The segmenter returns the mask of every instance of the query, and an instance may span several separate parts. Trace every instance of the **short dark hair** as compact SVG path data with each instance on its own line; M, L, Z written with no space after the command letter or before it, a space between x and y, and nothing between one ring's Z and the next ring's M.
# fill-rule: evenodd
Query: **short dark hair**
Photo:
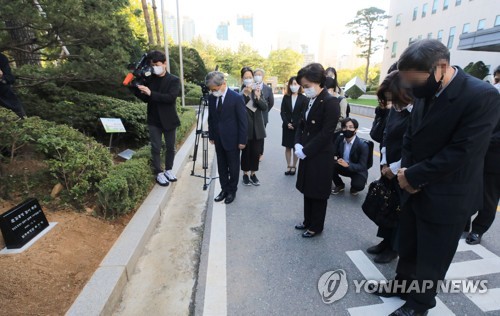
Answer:
M398 63L396 62L392 64L389 68L387 72L387 74L389 74L394 71L397 70L398 70Z
M448 64L450 60L450 52L446 46L438 40L430 39L423 40L420 40L407 47L398 60L398 68L400 71L413 70L430 72L437 66L440 61L445 60Z
M358 130L359 124L359 123L356 119L350 118L349 117L344 119L341 122L341 127L344 128L345 128L347 123L350 122L352 122L356 130L357 128Z
M413 102L413 97L410 89L402 85L400 80L399 71L396 70L387 75L383 81L380 85L377 91L377 96L379 101L381 105L387 106L389 100L391 101L396 108L400 108L409 104ZM387 94L391 95L388 99Z
M316 83L320 85L320 87L324 87L324 85L326 78L325 71L322 65L318 63L312 63L308 65L299 70L298 74L297 75L297 81L300 85L300 83L303 77L304 78L311 82Z
M292 84L294 80L298 82L296 76L292 76L288 81L286 89L286 95L292 95L292 93L290 87ZM301 94L303 91L302 87L299 84L299 89L298 93Z
M499 66L494 70L493 75L494 76L498 73L500 73L500 66Z
M148 53L148 59L153 63L160 62L164 63L166 60L166 56L163 52L156 50L154 50Z
M252 76L254 75L254 71L249 67L243 67L241 70L241 78L243 78L244 74L247 72L251 72Z

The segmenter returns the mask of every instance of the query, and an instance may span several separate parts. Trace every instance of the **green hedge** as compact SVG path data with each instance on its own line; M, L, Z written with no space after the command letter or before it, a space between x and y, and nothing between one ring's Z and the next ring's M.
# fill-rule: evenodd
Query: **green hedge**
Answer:
M30 117L24 120L11 120L11 114L6 110L0 109L1 124L0 129L0 144L8 147L12 152L12 158L19 149L29 144L35 145L36 151L44 154L44 160L47 164L52 176L66 188L66 194L72 202L82 205L89 192L95 192L97 183L105 177L112 164L112 157L106 148L93 139L66 125L61 125L34 117Z
M93 137L102 143L107 143L109 136L105 131L98 118L105 117L114 117L121 118L127 132L123 134L116 134L114 138L114 144L124 143L130 146L140 146L145 144L148 139L148 133L146 123L146 105L142 102L131 102L109 97L82 92L69 88L61 88L49 85L45 85L28 90L20 89L20 95L25 105L26 111L28 116L38 116L46 120L52 121L61 124L65 124L73 127L85 134Z

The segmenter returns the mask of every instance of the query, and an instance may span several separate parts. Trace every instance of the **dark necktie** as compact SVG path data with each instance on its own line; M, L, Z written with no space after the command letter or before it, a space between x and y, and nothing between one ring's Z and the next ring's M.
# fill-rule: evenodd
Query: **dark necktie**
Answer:
M221 111L222 105L222 97L219 97L218 100L217 106L217 110L220 114Z

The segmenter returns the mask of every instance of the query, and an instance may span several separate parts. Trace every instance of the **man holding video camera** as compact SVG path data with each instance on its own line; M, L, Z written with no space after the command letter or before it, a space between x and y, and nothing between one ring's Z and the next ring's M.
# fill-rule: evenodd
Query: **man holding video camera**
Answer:
M162 186L168 186L170 182L175 182L177 179L172 171L175 156L176 128L180 126L180 120L177 113L176 104L176 100L180 92L180 79L167 71L166 55L159 51L152 51L147 56L153 69L153 75L143 84L137 84L134 93L138 98L147 103L147 122L149 130L153 168L157 183ZM161 159L162 136L163 134L166 144L165 167L165 172L161 167Z

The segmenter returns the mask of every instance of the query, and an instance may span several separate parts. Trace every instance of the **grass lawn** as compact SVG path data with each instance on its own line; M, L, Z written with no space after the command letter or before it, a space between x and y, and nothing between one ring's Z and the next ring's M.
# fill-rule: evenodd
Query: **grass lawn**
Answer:
M362 99L364 98L353 99L349 98L348 100L349 104L355 104L371 106L376 107L378 104L378 100L374 99Z

